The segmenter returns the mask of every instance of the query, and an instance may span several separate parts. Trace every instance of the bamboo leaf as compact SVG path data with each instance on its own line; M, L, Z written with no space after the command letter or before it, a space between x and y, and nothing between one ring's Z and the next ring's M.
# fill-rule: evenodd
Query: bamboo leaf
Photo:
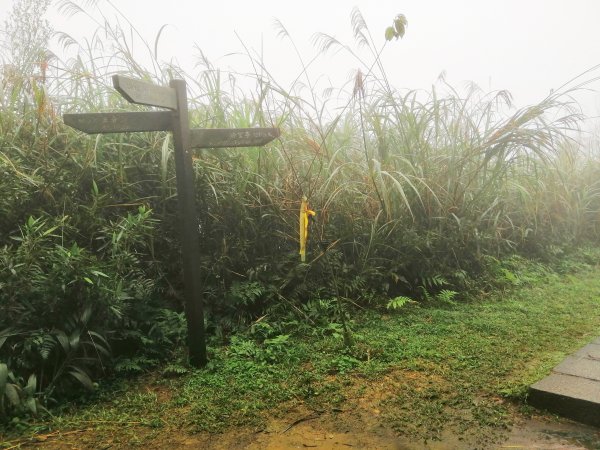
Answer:
M5 388L5 394L11 404L16 407L20 405L21 403L18 387L14 384L10 383L8 383Z
M0 350L8 338L12 336L13 332L14 331L10 328L6 328L6 329L0 331Z
M4 363L0 363L0 397L5 392L8 378L8 366Z
M70 350L70 344L69 339L64 331L60 330L56 330L54 334L57 340L60 344L62 348L66 355Z
M78 381L87 389L92 390L94 389L93 383L89 375L79 368L77 367L71 366L71 370L68 373L72 376Z
M28 380L27 384L23 390L24 392L27 396L32 396L35 394L37 385L37 378L35 374L31 374L28 379Z
M29 397L25 400L24 405L32 414L37 415L37 403L35 398L33 397Z

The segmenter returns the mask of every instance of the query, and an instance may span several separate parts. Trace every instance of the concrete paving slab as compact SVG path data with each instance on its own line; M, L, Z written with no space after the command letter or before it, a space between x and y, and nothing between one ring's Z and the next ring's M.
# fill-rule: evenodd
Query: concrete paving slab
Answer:
M569 356L562 362L553 369L554 373L569 375L597 381L600 381L600 360L589 359L585 357L577 356Z
M575 399L586 400L596 404L597 402L600 408L600 385L597 381L573 376L556 373L552 373L551 375L532 385L531 389L541 392L545 392L560 396L569 397Z
M576 356L580 356L585 357L591 359L595 359L600 360L600 344L596 344L590 343L584 347L574 354Z
M600 357L600 337L567 358L553 369L552 373L547 377L530 386L528 402L536 407L588 424L600 427Z

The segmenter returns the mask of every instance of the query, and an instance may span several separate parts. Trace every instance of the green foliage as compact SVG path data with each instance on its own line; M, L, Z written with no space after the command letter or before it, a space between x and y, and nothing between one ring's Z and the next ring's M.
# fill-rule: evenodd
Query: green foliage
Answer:
M189 373L189 369L183 365L174 363L169 363L163 370L162 374L166 377L178 377L186 374Z
M495 287L499 287L503 288L524 286L543 281L553 276L552 271L545 265L539 262L527 259L518 255L514 255L510 257L500 260L489 256L485 258L486 272L490 278L490 283ZM560 270L572 260L566 256L557 267ZM582 270L586 266L577 266Z
M386 28L385 33L385 37L386 41L390 41L395 38L396 40L399 38L403 38L405 33L406 28L408 24L406 17L402 14L398 14L395 18L392 26Z
M329 371L332 373L339 373L343 374L349 372L350 372L360 365L361 362L355 358L349 355L342 354L332 358L330 362L329 360L330 366Z
M454 299L458 293L455 291L444 289L442 289L436 296L436 300L440 301L440 302L452 304L454 303Z
M95 423L94 435L100 442L105 436L129 446L131 436L145 436L146 426L159 423L163 431L174 430L182 433L199 431L224 432L232 429L232 435L239 437L240 428L263 431L270 424L290 424L305 410L326 414L350 414L366 405L380 411L376 422L392 428L415 444L456 434L462 438L460 447L479 448L499 445L492 439L505 434L512 420L529 417L532 410L524 403L528 385L548 374L562 359L594 338L600 325L599 269L589 267L582 272L568 276L548 278L509 292L499 292L459 302L451 307L435 304L404 309L400 315L366 311L354 320L355 344L347 350L333 335L295 336L281 339L288 355L271 362L255 358L256 353L264 350L262 341L279 335L264 319L255 324L255 333L241 334L227 347L210 347L211 361L205 370L192 371L174 380L147 378L140 382L121 383L120 388L105 392L103 401L67 413L39 425L56 430L80 429ZM156 435L148 434L148 444ZM553 423L556 417L546 417ZM471 442L472 436L481 441Z
M143 372L150 367L154 366L158 362L156 359L150 358L144 355L134 356L121 358L115 362L114 367L115 371L121 374L138 374Z
M5 363L0 363L0 424L6 422L11 417L15 418L19 416L28 415L35 415L44 410L37 396L37 382L35 374L31 374L25 384L22 379L18 378L10 371Z
M406 305L411 303L415 303L415 301L408 297L402 296L398 296L391 299L389 300L386 307L391 310L397 310L402 308Z
M184 314L168 309L140 305L140 309L136 315L142 319L150 319L152 323L143 323L139 321L132 322L128 329L120 330L119 336L115 340L115 345L119 347L120 353L115 360L114 370L123 374L136 374L141 373L156 365L161 360L168 356L177 348L185 343L186 329ZM130 319L134 319L134 315L130 313ZM140 346L144 351L140 353Z
M380 50L358 9L352 12L352 25L357 44L370 48L374 61L357 60L360 71L345 107L331 112L308 75L286 90L266 70L256 75L258 94L240 91L232 74L226 77L201 54L196 74L159 60L155 47L137 41L135 30L124 30L105 17L96 17L104 27L84 46L61 34L60 43L79 53L68 65L56 60L55 75L32 82L0 85L0 359L19 380L35 374L39 398L63 399L78 395L76 385L94 389L94 382L112 371L129 374L143 372L184 344L185 328L176 187L171 139L165 132L85 136L63 125L58 112L125 110L133 107L102 82L116 72L161 84L176 76L188 80L192 126L210 127L280 126L283 137L261 150L202 150L193 156L201 261L198 274L203 283L208 333L212 345L230 344L228 350L244 368L253 358L265 365L288 357L288 339L303 331L354 349L352 316L357 310L384 305L393 310L404 307L409 298L454 303L458 292L495 285L518 286L542 276L506 260L513 254L558 260L563 249L596 241L600 230L599 160L566 138L578 118L567 109L570 99L558 91L537 104L515 111L506 92L485 93L475 87L459 93L443 80L428 94L405 91L390 85L379 56ZM309 233L307 263L301 264L298 257L297 222L299 203L304 194L318 213ZM387 40L403 37L408 22L400 14L386 33ZM351 49L325 34L316 39L323 52L335 46ZM48 31L44 21L25 11L27 27ZM130 48L147 48L147 66L133 58ZM43 38L32 45L30 56L43 54ZM81 11L74 2L62 1L63 12ZM340 360L338 367L352 366L352 360ZM30 78L31 72L20 72L15 79ZM230 335L250 329L244 337Z
M264 289L259 282L235 282L230 289L230 301L235 306L249 306L256 302L264 293Z
M124 354L123 342L136 349L146 343L149 352L170 348L182 334L181 316L171 311L163 311L149 305L134 309L136 301L150 298L154 293L154 282L144 277L144 273L140 271L138 250L145 245L145 238L154 224L149 212L142 208L135 214L130 214L122 220L101 224L95 234L98 246L93 253L81 247L75 242L66 247L65 242L77 237L71 222L65 215L57 221L49 217L39 218L29 217L18 233L10 236L11 242L0 248L0 291L4 313L0 319L0 356L15 374L35 373L41 399L74 396L77 384L89 390L95 389L94 379L107 373L111 358L111 340L120 354ZM128 329L139 321L155 317L156 321L152 326L136 327L131 334Z
M233 336L231 342L229 349L229 353L238 357L244 357L260 363L272 363L280 361L284 358L289 356L287 350L287 343L290 337L289 335L278 335L271 338L265 339L260 344L254 340L248 339L238 336Z

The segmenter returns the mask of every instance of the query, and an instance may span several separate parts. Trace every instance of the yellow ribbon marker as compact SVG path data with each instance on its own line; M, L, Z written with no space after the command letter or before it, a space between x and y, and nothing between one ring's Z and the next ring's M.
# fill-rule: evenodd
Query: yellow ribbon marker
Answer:
M301 257L301 261L305 263L306 257L306 242L308 237L308 233L309 217L312 217L316 215L315 211L309 209L307 200L306 196L302 196L299 219L300 250L299 253Z

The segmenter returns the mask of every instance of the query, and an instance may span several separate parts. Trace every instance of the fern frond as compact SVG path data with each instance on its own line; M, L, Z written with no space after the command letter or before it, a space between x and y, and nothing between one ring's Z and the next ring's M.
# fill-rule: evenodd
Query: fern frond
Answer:
M386 308L392 310L397 310L411 303L416 303L415 301L408 297L404 296L398 296L388 301Z

